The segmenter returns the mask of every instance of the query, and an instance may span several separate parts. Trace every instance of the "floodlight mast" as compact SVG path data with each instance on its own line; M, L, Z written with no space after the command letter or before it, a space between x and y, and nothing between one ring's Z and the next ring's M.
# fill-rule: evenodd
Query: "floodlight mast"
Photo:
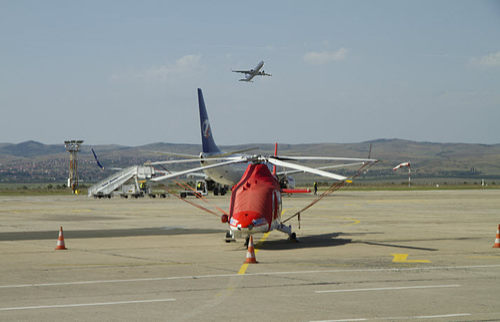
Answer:
M79 152L80 146L83 142L83 140L68 140L64 141L66 150L71 153L70 154L69 172L68 185L74 194L78 194L78 166L77 153Z

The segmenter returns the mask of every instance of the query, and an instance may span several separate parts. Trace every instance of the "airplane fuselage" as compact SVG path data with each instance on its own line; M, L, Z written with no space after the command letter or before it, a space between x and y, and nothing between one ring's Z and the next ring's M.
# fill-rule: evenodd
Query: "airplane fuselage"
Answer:
M260 70L263 67L264 63L262 60L253 70L254 74L257 74Z
M252 81L253 78L259 74L261 68L263 67L264 63L262 60L254 69L250 70L246 77L242 79L239 80L242 81L248 81L248 82Z
M218 183L222 185L226 185L231 187L237 183L241 178L245 170L244 165L239 164L237 165L229 165L215 168L205 169L204 172L209 178ZM216 158L217 154L208 154L202 153L200 157L205 158L199 163L203 166L209 165L217 163L217 161L211 161L205 157L211 156Z

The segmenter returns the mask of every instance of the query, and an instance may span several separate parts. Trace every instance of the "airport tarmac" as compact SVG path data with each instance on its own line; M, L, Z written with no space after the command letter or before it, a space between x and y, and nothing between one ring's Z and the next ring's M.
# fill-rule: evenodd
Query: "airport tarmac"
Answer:
M326 198L302 215L300 231L296 219L290 220L299 238L299 243L287 241L285 235L276 231L255 237L258 264L243 264L247 252L242 242L224 243L226 227L220 219L171 196L166 199L126 199L96 200L81 196L31 196L0 197L0 321L222 321L375 321L379 320L500 321L500 248L492 248L500 218L500 190L431 191L381 192L362 192L340 191ZM314 196L283 197L284 219L309 203ZM60 225L64 228L66 250L55 250ZM229 197L209 197L209 203L228 209Z

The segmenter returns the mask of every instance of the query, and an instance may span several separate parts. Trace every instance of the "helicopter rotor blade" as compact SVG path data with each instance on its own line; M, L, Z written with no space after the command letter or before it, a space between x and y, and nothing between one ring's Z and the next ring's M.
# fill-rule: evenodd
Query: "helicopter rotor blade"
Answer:
M236 160L240 160L242 156L236 156L234 157L223 157L205 158L201 158L197 157L196 159L182 159L172 160L162 161L148 162L145 164L149 165L153 165L174 164L178 164L199 162L206 161L221 161Z
M329 166L325 166L314 168L316 169L323 170L327 169L342 168L353 166L359 166L365 164L365 162L356 162L352 163L348 163L333 165ZM278 172L278 175L288 174L286 175L297 173L304 172L300 170L293 170L291 171L282 171Z
M304 172L310 173L340 181L344 181L348 178L340 175L325 171L297 164L280 160L273 157L268 157L267 161L272 164L278 166L290 168L303 171Z
M364 162L373 162L377 161L376 159L364 158L355 158L335 157L331 157L311 156L279 156L273 158L285 161L315 161L313 160L322 161L343 161Z
M232 160L227 161L213 164L194 168L169 174L151 179L153 181L161 181L180 176L194 172L196 172L211 168L219 167L237 163L246 162L246 158L240 157L238 158L232 158Z

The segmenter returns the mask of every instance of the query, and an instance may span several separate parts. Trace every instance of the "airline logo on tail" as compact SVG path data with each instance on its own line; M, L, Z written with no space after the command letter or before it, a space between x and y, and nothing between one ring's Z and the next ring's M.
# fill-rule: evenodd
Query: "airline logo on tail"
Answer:
M207 118L203 123L203 136L208 139L210 136L211 131L210 128L210 124Z
M219 149L215 143L212 132L211 131L211 127L209 122L205 104L203 97L202 90L198 87L198 98L200 118L200 122L202 142L202 148L204 153L220 153Z

